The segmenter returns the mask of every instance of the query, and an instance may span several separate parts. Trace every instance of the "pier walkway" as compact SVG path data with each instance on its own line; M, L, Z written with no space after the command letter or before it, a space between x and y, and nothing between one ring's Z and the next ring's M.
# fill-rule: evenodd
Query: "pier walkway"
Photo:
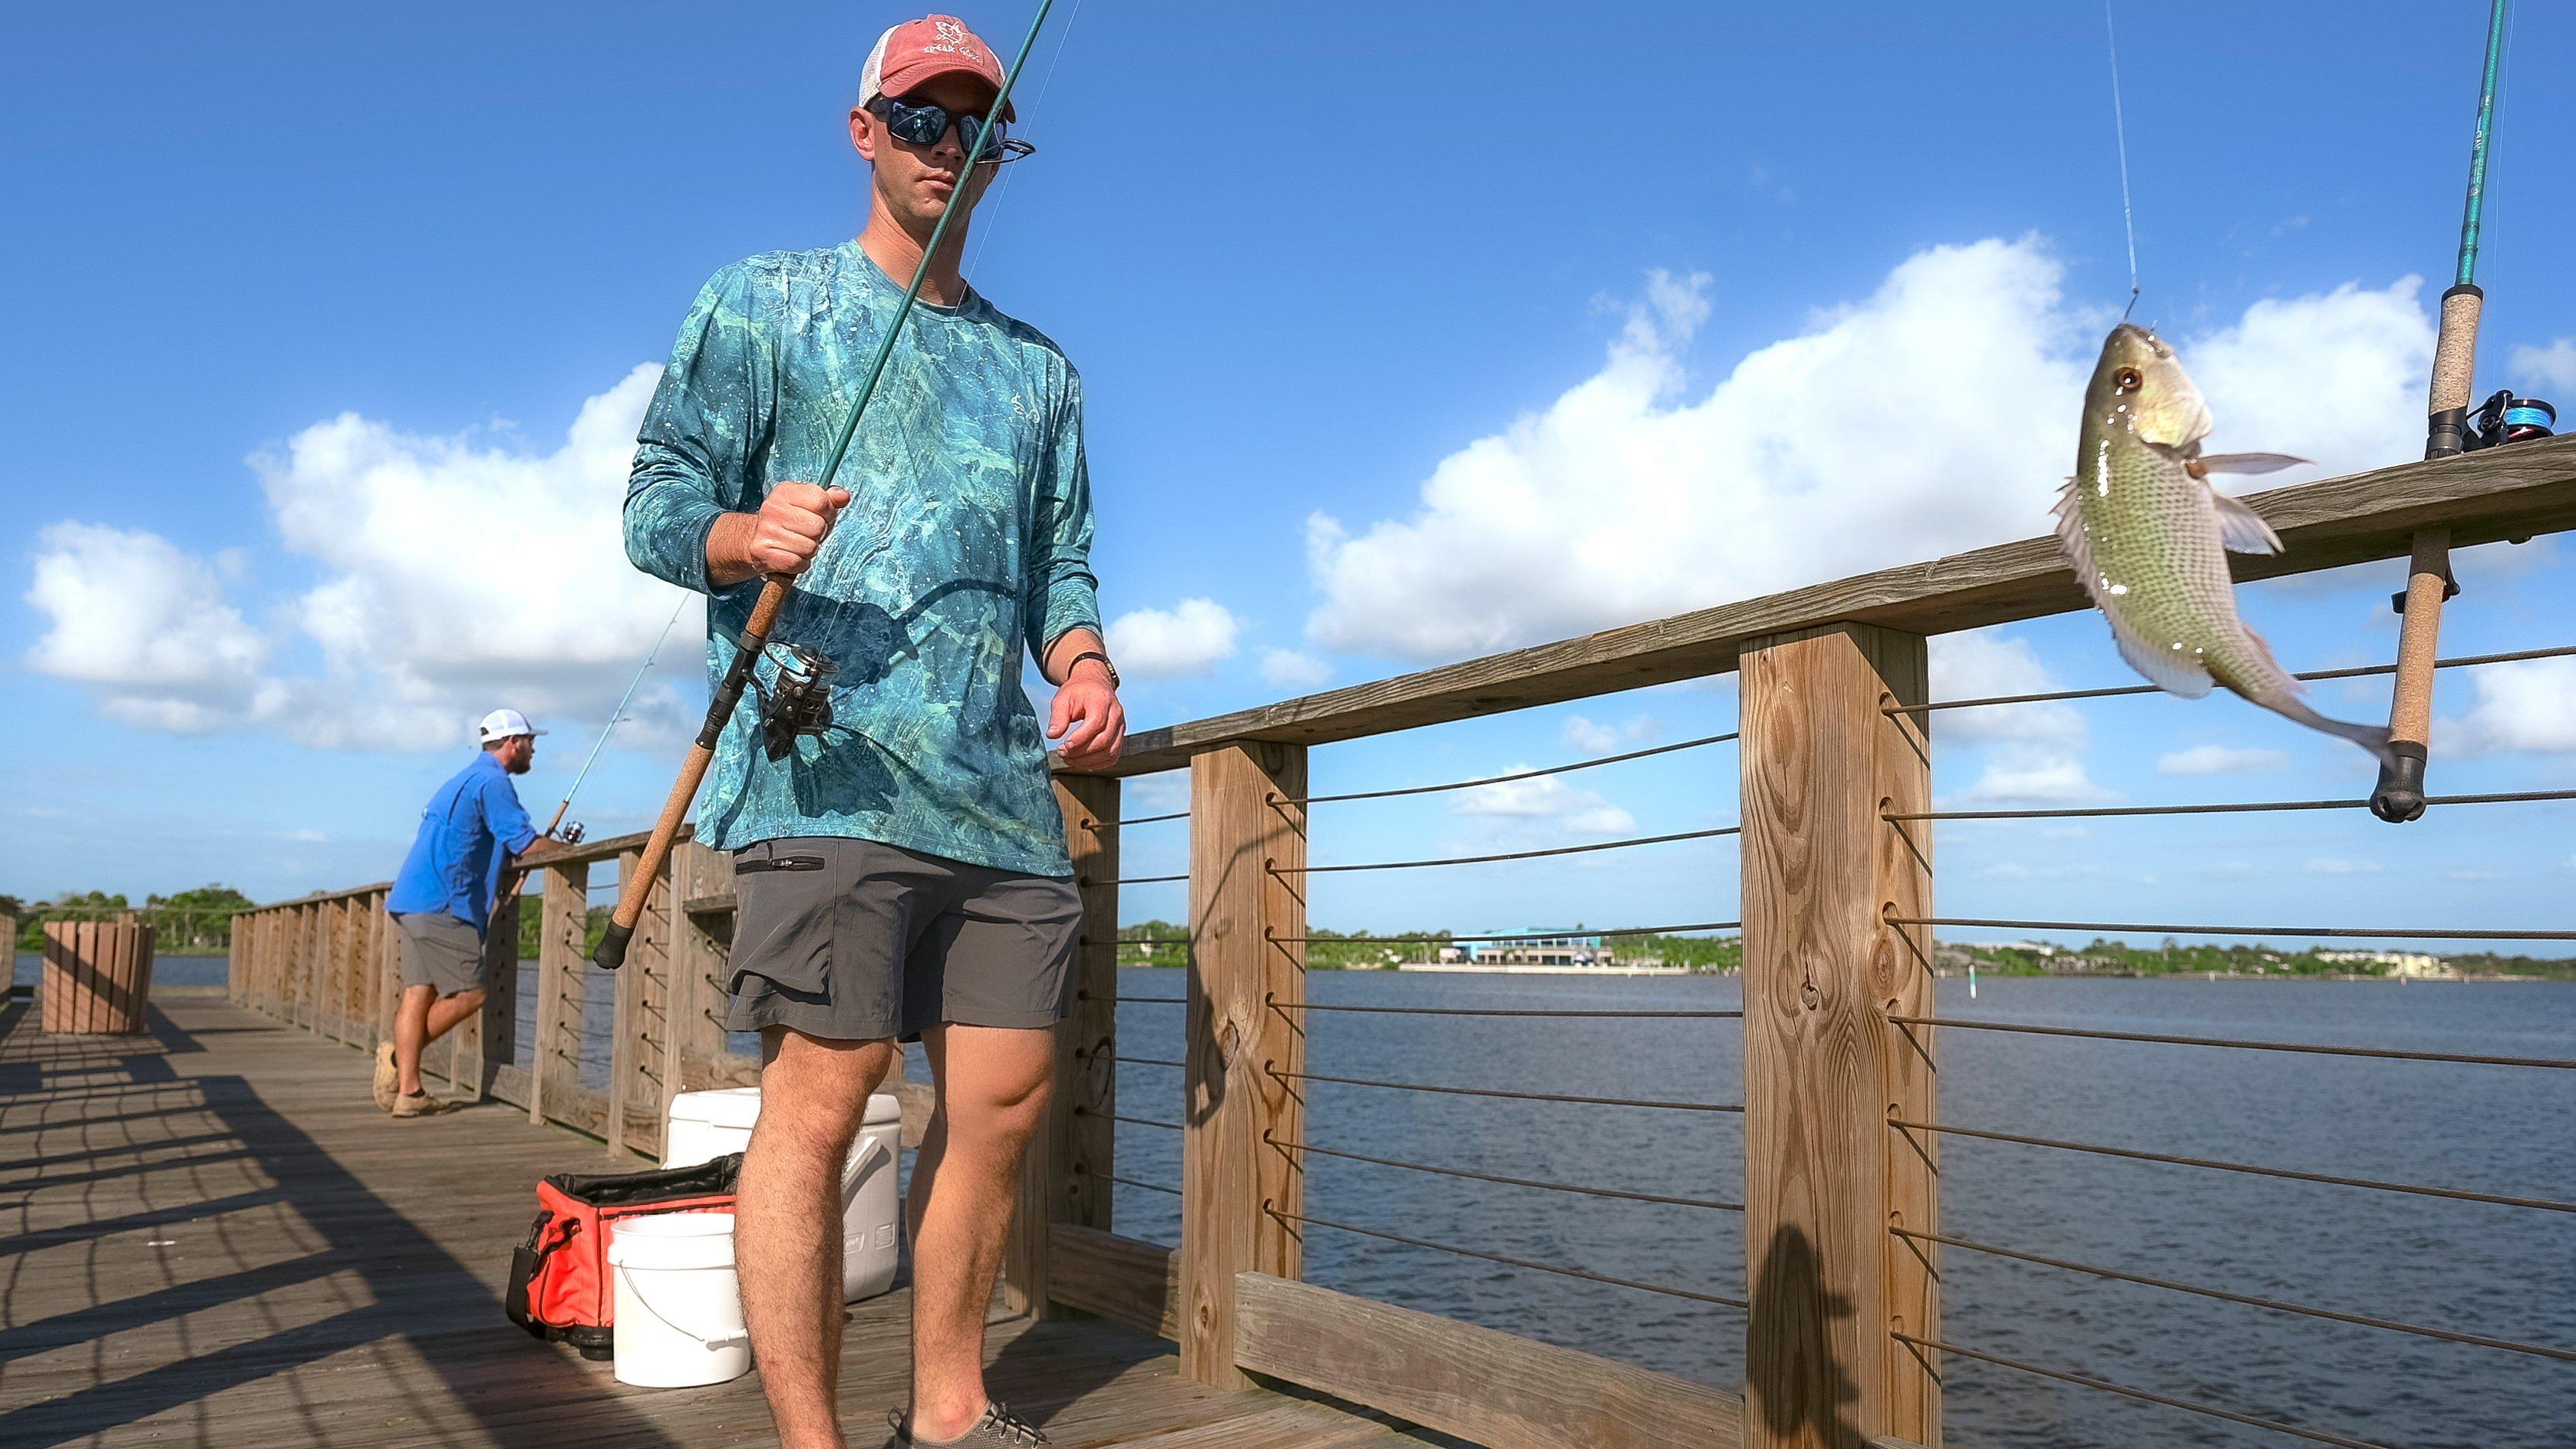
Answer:
M703 1390L632 1390L564 1347L533 1342L506 1323L500 1301L512 1243L525 1233L537 1177L559 1170L599 1171L599 1144L492 1101L428 1122L394 1123L367 1100L364 1056L201 993L162 991L143 1037L45 1036L24 993L0 1002L0 1442L22 1449L56 1445L331 1446L335 1449L579 1444L585 1449L712 1449L773 1443L756 1375ZM1038 1323L997 1313L990 1337L993 1389L1062 1445L1184 1449L1395 1449L1426 1443L1344 1407L1257 1390L1223 1391L1179 1377L1171 1343L1095 1318ZM883 1414L905 1391L907 1299L902 1289L852 1308L841 1391L854 1446L884 1443Z

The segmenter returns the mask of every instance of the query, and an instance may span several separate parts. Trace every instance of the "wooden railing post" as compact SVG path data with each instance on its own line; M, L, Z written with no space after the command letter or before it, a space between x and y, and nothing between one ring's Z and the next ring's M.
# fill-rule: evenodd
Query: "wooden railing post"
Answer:
M626 1121L629 1107L653 1104L645 1085L658 1075L665 1021L670 962L671 919L667 871L652 884L643 915L639 918L625 967L615 974L605 1137L609 1156L616 1157L631 1149L660 1160L663 1122L657 1109L648 1144L637 1148L631 1140ZM621 894L641 863L641 850L627 850L618 857Z
M535 1038L529 1070L529 1108L532 1121L541 1124L548 1120L547 1098L552 1095L560 1105L579 1089L578 1066L584 1008L582 949L585 943L589 863L585 861L543 866Z
M731 932L717 933L730 913L693 914L691 904L728 897L734 889L732 857L725 852L687 840L674 848L669 883L671 917L670 976L667 997L671 1027L664 1039L660 1099L666 1125L671 1096L708 1085L725 1050L726 1038L719 1016Z
M1235 1276L1250 1270L1296 1280L1303 1269L1297 1227L1269 1212L1302 1213L1302 1087L1273 1073L1303 1069L1303 1024L1268 1001L1303 1002L1305 805L1307 753L1302 745L1234 741L1194 754L1191 775L1191 962L1187 980L1180 1348L1182 1372L1193 1380L1231 1389L1247 1384L1235 1361Z
M1056 775L1055 788L1083 912L1070 1013L1057 1032L1053 1090L1047 1119L1030 1144L1022 1172L1020 1197L1004 1259L1006 1301L1016 1310L1041 1318L1064 1316L1050 1299L1048 1256L1052 1225L1062 1221L1105 1230L1111 1225L1108 1173L1113 1172L1115 1014L1119 855L1119 780L1107 776Z
M1936 1233L1936 1163L1929 1143L1887 1126L1891 1116L1930 1121L1935 1107L1930 1032L1891 1025L1886 1016L1927 1014L1931 1003L1928 930L1887 925L1887 918L1930 914L1929 828L1886 822L1886 813L1928 809L1930 777L1923 713L1889 713L1927 698L1924 637L1869 626L1835 625L1755 639L1741 653L1741 772L1748 1282L1751 1288L1744 1443L1751 1449L1844 1449L1878 1435L1937 1445L1941 1426L1937 1364L1890 1333L1938 1337L1938 1295L1932 1246L1894 1237L1891 1226Z
M470 1072L477 1097L500 1095L496 1085L502 1068L518 1064L517 1031L522 898L519 890L508 890L495 905L488 923L482 958L487 999L472 1029ZM460 1025L460 1034L470 1028Z
M321 1028L323 985L329 954L328 945L329 909L327 903L313 901L302 908L303 924L301 939L303 968L299 984L300 1007L299 1024L309 1031L319 1032Z

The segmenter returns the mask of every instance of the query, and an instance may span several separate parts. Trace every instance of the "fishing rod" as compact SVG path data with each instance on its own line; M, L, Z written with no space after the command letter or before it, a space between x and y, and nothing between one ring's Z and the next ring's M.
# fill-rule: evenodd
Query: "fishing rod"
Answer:
M636 691L656 661L672 630L690 600L684 593L646 659L636 672L558 807L544 834L552 838L562 825L570 804L600 755L616 724L621 721ZM576 843L580 837L577 832L567 843Z
M661 813L632 870L621 882L619 902L591 960L605 970L621 967L650 890L665 864L679 829L698 792L722 734L753 677L753 669L791 594L791 576L774 574L767 577L738 640L738 652L716 688L700 730ZM977 157L968 157L966 173L951 192L902 297L875 350L857 396L818 481L823 489L831 487L949 227L973 184ZM980 139L1000 118L1055 0L1040 0L1032 23L977 133Z
M2509 0L2492 0L2454 284L2441 297L2441 316L2429 388L2427 460L2459 455L2471 444L2466 415L2473 391L2474 355L2485 294L2475 281L2499 76L2504 52ZM2389 725L2394 765L2383 766L2369 802L2372 813L2388 823L2403 823L2422 816L2432 707L2433 669L2444 602L2459 592L2449 562L2450 531L2430 526L2414 534L2407 587L2391 601L2403 618Z

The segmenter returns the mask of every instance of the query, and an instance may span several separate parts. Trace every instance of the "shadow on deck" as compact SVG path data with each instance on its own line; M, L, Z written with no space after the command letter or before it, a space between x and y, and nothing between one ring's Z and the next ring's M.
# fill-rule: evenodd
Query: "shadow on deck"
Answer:
M756 1376L699 1390L632 1390L564 1348L531 1342L503 1319L500 1294L513 1243L524 1235L539 1175L601 1165L596 1144L493 1103L427 1121L395 1122L372 1107L363 1057L203 995L172 994L151 1012L151 1035L129 1038L45 1036L20 995L0 1004L0 1315L0 1442L25 1449L64 1444L234 1446L582 1446L586 1449L704 1449L774 1443ZM1261 1392L1224 1393L1179 1379L1170 1344L1099 1320L1042 1323L997 1316L988 1337L993 1390L1064 1446L1134 1445L1168 1449L1334 1449L1422 1444L1375 1419L1331 1404ZM902 1290L852 1308L841 1393L853 1446L884 1443L883 1411L904 1396L908 1296Z

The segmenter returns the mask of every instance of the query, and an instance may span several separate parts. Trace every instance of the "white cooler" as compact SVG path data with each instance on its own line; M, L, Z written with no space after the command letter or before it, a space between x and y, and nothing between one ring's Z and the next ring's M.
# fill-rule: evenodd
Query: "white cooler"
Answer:
M891 1287L897 1267L901 1212L896 1183L901 1127L901 1102L890 1093L872 1094L860 1133L854 1141L843 1172L845 1300L856 1301L881 1294ZM689 1166L747 1148L761 1102L757 1086L680 1093L671 1102L664 1167Z

